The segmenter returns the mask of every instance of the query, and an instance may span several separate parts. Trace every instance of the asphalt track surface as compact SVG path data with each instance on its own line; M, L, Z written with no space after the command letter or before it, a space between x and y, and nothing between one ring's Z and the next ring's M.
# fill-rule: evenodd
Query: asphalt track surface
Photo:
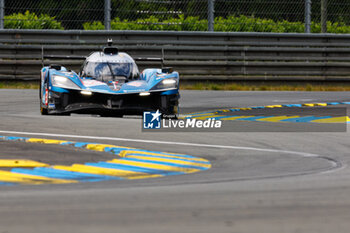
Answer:
M350 140L348 132L277 132L171 133L147 133L141 131L141 120L135 117L119 119L90 116L40 116L38 109L38 92L33 90L0 90L0 135L33 137L102 143L133 147L150 150L188 154L207 159L212 163L212 169L197 173L149 179L131 180L117 180L100 182L71 184L0 186L0 232L185 232L264 232L268 233L299 232L350 232L350 170L347 165L350 161ZM350 101L350 94L345 92L214 92L182 91L181 107L214 109L218 108L313 102ZM108 154L77 149L64 148L54 145L29 144L22 142L2 142L0 144L1 153L0 158L28 158L63 164L69 164L80 160L92 162L110 158ZM254 122L245 122L246 127L254 127ZM264 122L269 127L276 127L275 123ZM291 128L295 127L294 123L282 123Z

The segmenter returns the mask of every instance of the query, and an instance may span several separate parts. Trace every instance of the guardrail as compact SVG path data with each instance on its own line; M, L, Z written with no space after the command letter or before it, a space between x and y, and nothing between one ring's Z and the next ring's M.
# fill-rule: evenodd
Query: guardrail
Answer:
M173 67L180 72L181 79L188 80L288 80L315 80L319 81L334 80L340 80L345 81L350 80L350 35L318 34L288 34L266 33L241 33L177 32L131 31L67 31L15 30L0 30L0 79L23 80L38 80L42 63L42 51L47 55L58 55L85 56L92 52L100 49L106 44L107 38L112 38L119 50L128 52L133 57L161 57L164 49L164 65ZM82 63L82 59L63 59L57 60L45 58L44 64L59 63L78 72ZM138 63L141 69L147 67L158 67L158 63L150 61Z

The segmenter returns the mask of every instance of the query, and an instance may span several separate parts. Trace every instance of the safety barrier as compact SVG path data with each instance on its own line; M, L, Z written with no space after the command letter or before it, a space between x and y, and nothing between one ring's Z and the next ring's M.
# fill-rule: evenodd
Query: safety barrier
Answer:
M320 34L289 34L265 33L173 32L135 31L103 31L15 30L0 30L0 79L15 80L38 80L42 64L58 63L78 72L83 61L83 57L94 51L101 49L105 45L108 38L112 38L119 50L127 52L134 57L164 57L164 65L173 67L179 72L183 80L276 80L310 80L324 81L333 80L348 81L350 73L350 35ZM156 61L144 61L139 63L140 68L161 66ZM42 61L42 53L46 56L61 55L61 59L46 58Z

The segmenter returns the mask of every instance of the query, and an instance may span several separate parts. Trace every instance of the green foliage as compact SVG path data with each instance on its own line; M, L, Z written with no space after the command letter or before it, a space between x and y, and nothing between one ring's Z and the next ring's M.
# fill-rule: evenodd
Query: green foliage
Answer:
M99 21L95 21L93 22L87 22L83 23L83 28L86 30L104 30L105 28L103 24L101 24L103 23Z
M50 17L49 15L45 14L40 14L40 16L38 16L34 13L29 13L31 12L27 11L24 13L26 14L18 13L10 15L4 17L4 25L6 29L59 29L63 30L64 29L61 25L61 23L56 21L54 17Z
M277 21L270 19L257 18L252 16L243 16L245 15L237 16L231 15L226 18L220 17L215 17L214 29L215 31L230 32L263 32L286 33L302 33L306 30L303 22L290 22L285 20ZM122 20L118 17L112 20L111 25L111 30L155 30L162 31L160 30L177 31L207 31L207 20L201 19L197 16L190 16L186 17L182 14L177 18L161 20L155 16L151 16L147 18L138 19L134 21ZM350 33L350 26L348 26L343 22L327 22L327 29L329 33ZM99 21L95 22L87 22L83 24L85 30L103 30L104 28L103 24ZM321 23L312 22L311 27L311 31L314 33L321 33Z

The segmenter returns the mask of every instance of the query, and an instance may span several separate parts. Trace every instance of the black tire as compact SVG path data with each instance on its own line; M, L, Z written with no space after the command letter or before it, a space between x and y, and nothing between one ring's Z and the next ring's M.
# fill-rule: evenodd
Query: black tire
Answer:
M42 101L41 88L40 86L40 111L41 115L48 115L48 109L43 107Z
M40 111L41 115L48 115L48 110L47 109L42 107L41 98L40 100Z
M168 119L177 119L178 111L178 107L179 103L178 98L179 100L179 95L175 95L171 96L167 96L166 103L166 107L160 109L161 113L163 114L162 117Z
M42 81L42 77L40 77L40 82L39 93L40 107L40 111L41 115L48 115L48 109L43 107L42 100L42 85L41 87Z

